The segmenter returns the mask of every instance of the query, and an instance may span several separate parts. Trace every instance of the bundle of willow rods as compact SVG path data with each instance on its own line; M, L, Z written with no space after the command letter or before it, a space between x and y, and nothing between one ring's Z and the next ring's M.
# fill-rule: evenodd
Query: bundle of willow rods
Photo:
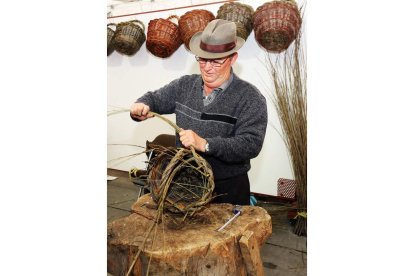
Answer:
M294 174L296 185L297 213L297 220L294 229L294 233L298 235L306 235L307 229L307 217L306 213L307 207L307 112L306 97L307 93L306 82L306 61L302 47L301 40L301 34L300 32L295 42L289 50L282 54L276 55L274 61L270 60L272 56L268 55L270 70L273 79L275 90L275 98L272 100L276 108L283 132L283 138L287 146Z

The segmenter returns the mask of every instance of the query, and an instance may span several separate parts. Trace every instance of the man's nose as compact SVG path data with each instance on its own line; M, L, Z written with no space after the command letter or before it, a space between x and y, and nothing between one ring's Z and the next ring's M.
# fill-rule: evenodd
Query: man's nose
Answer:
M211 60L207 60L205 64L205 69L209 69L213 68L213 66L211 62Z

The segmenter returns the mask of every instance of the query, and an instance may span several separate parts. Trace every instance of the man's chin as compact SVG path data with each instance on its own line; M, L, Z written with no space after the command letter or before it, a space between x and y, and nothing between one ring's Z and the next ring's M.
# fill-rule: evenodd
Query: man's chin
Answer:
M204 75L203 78L204 83L213 84L214 81L216 81L216 79L212 77Z

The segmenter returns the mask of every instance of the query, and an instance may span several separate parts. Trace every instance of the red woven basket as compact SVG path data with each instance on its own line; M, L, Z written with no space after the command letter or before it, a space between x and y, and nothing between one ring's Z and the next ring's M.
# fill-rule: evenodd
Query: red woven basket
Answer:
M243 4L236 2L229 2L222 5L219 9L216 18L221 19L227 20L235 23L237 28L237 36L241 37L246 41L253 28L253 18L254 10L250 5Z
M178 21L179 17L174 15L164 19L155 19L150 21L148 27L147 37L146 44L147 49L154 55L161 58L165 58L170 56L178 49L182 42L178 25L172 22L171 19L176 18Z
M193 35L199 31L203 31L207 24L211 21L215 19L215 16L209 11L200 9L196 9L185 13L184 15L180 17L179 22L179 28L182 39L187 49L189 49L189 43Z
M135 54L140 48L146 39L145 34L145 26L141 21L137 20L131 20L133 21L122 22L117 24L117 28L115 32L113 40L114 46L116 51L122 54L128 55L130 56Z
M287 49L289 46L296 38L300 29L301 23L301 17L296 3L292 0L280 0L266 3L257 8L253 16L253 25L256 41L266 50L279 53Z

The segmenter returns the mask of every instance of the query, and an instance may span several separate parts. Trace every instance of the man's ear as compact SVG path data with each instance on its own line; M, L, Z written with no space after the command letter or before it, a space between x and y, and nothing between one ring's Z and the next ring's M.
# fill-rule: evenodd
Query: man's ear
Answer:
M238 57L238 53L236 52L235 52L232 57L231 60L231 65L233 65L234 64Z

